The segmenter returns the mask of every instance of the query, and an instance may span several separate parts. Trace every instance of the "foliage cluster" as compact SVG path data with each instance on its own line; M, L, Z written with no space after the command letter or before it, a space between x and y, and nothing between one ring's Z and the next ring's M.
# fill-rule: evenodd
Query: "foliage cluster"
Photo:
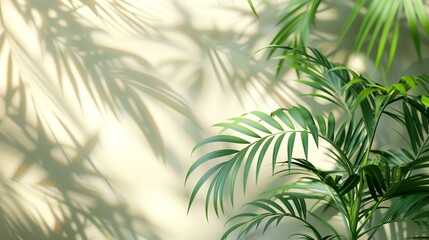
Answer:
M283 10L279 12L278 31L268 49L270 58L280 51L278 72L285 68L297 70L299 82L314 90L307 95L314 98L320 98L333 106L334 112L322 112L300 105L281 108L269 113L253 111L214 125L222 129L220 134L206 138L197 144L194 150L210 144L218 147L198 158L189 170L186 179L201 165L208 164L212 167L199 178L190 197L189 208L204 185L208 184L206 196L206 215L211 204L217 215L224 213L224 201L228 198L233 205L237 182L241 182L244 190L248 187L249 176L255 174L257 180L267 160L274 178L281 180L282 184L264 192L255 200L247 204L248 208L230 219L230 228L225 231L222 240L237 232L237 239L246 239L257 230L264 232L271 226L278 225L281 221L300 222L309 231L300 231L291 235L301 239L371 239L378 235L385 238L391 234L385 229L407 226L409 230L395 233L390 239L405 237L415 238L428 236L429 200L429 75L422 74L402 77L396 80L375 80L357 73L343 65L333 63L322 53L311 45L311 30L324 4L339 4L338 1L304 0L291 0L286 3ZM428 13L425 1L362 1L351 1L350 16L344 24L341 39L359 23L355 47L358 52L366 51L368 62L373 61L375 66L387 76L394 62L401 30L405 26L410 32L418 58L422 60L422 39L427 40L429 33ZM383 136L381 132L396 132L402 141L401 146L377 144ZM324 149L326 154L310 155L312 147ZM334 163L334 167L326 170L325 163ZM257 14L255 4L249 0L250 7ZM337 218L341 219L342 225L340 229ZM303 149L303 154L299 154L297 148Z

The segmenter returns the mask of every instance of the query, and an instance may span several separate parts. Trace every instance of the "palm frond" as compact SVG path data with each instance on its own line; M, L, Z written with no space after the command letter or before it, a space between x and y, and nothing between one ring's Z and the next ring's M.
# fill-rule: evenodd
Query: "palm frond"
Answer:
M203 185L211 178L211 183L207 193L206 204L207 210L211 197L216 214L223 210L224 189L229 188L229 198L232 203L234 198L235 181L241 168L243 172L243 188L245 192L252 165L256 164L255 175L257 181L262 168L262 163L267 156L271 156L270 166L273 174L275 170L275 166L282 162L281 149L287 147L287 165L289 170L293 164L298 164L294 159L295 138L300 138L304 157L308 159L309 144L312 140L317 146L320 139L329 144L332 148L333 160L341 166L341 170L349 175L353 174L354 170L351 163L356 154L362 157L363 153L361 143L365 141L365 133L362 122L357 124L353 122L347 130L344 125L337 129L334 116L330 114L328 123L321 121L317 122L310 112L305 107L295 107L288 109L279 109L270 115L260 112L252 112L238 118L231 118L229 122L219 123L214 126L222 127L224 131L230 131L234 135L222 134L205 139L195 146L194 151L209 143L232 143L231 148L212 151L200 157L190 168L187 174L186 179L199 167L215 160L219 162L203 175L196 185L191 195L189 204L190 208L197 194ZM342 193L347 192L355 182L350 179L340 187ZM327 175L320 176L322 181L327 181ZM307 161L299 163L302 167L308 165ZM284 141L288 146L282 145ZM323 162L323 158L317 161ZM319 115L317 119L322 119ZM234 136L236 134L241 136Z
M307 94L312 97L317 97L334 104L341 108L347 113L352 114L357 107L364 107L363 104L368 105L365 99L371 92L362 92L364 85L374 86L374 91L377 91L377 84L359 75L352 70L344 66L338 66L327 59L321 52L314 48L309 47L304 50L283 46L271 46L268 48L279 49L283 49L283 54L279 57L283 62L283 64L299 72L306 77L298 81L310 87L316 92ZM360 94L359 100L351 100L353 96L357 96Z
M281 17L277 24L281 26L280 30L274 37L271 42L271 45L284 45L296 48L308 46L310 38L310 34L311 28L314 23L316 13L321 2L320 0L293 0L288 3L279 13ZM275 48L270 52L269 56L273 55Z
M390 68L395 55L399 36L399 29L403 19L405 16L410 33L412 37L417 54L421 59L421 47L420 38L429 36L429 22L424 1L389 1L385 0L381 1L375 1L359 0L353 7L352 13L344 26L343 33L343 37L350 29L352 22L356 21L358 16L364 12L363 21L360 27L356 44L357 52L365 47L368 55L375 52L375 65L378 66L387 52L387 64L385 68L386 73ZM425 36L422 36L420 28L425 32Z
M401 161L407 168L410 172L415 167L423 168L426 166L424 163L429 151L428 140L429 126L428 128L429 116L427 107L422 100L422 95L410 96L407 93L409 89L413 89L418 94L422 91L426 94L425 88L427 87L428 82L420 77L414 77L408 76L406 82L401 80L401 83L392 85L399 90L394 90L401 95L397 98L391 100L396 101L401 98L403 98L402 105L402 114L398 114L388 109L384 111L406 129L408 137L407 139L409 148L403 148L400 150L391 151L386 157L392 160L397 159ZM416 86L420 86L418 90ZM397 154L401 152L401 156Z
M290 0L278 12L278 20L276 25L281 27L271 41L271 45L284 45L290 47L297 48L297 49L309 46L310 36L312 26L315 20L315 16L321 2L320 0ZM254 13L257 14L252 0L249 0L248 3ZM275 51L280 49L271 49L268 56L271 57Z
M237 215L230 219L229 222L244 219L231 227L225 232L221 239L226 239L233 232L237 230L239 231L237 239L246 239L247 235L254 229L258 229L259 227L263 227L263 233L272 225L278 225L283 220L289 218L297 220L310 229L312 234L318 239L324 239L319 232L307 219L307 205L304 198L289 196L285 196L278 194L268 199L264 198L255 200L246 205L256 208L255 210ZM260 212L261 209L264 212Z
M356 51L365 51L367 55L373 57L376 70L382 65L383 72L387 73L391 67L396 53L398 43L401 38L402 26L405 21L411 36L417 54L420 60L422 57L422 38L426 39L429 35L429 22L427 9L424 0L412 1L403 0L399 1L390 1L388 0L378 1L358 0L344 6L350 6L351 10L348 18L343 25L339 40L343 42L347 34L349 34L356 23L362 21L359 27L359 31L356 39L353 39ZM284 2L284 10L278 12L279 20L277 24L281 26L277 33L273 38L271 44L299 48L314 46L310 42L311 37L316 35L313 31L313 26L321 21L317 18L317 14L320 10L321 1L313 0L292 0ZM335 1L326 1L328 8L335 6ZM249 5L252 11L256 11L253 1L249 0ZM280 49L271 49L269 56L272 56L275 51ZM283 67L282 60L280 60L278 72Z
M383 214L383 216L379 223L373 225L362 231L361 236L370 233L370 238L383 226L388 224L401 223L406 223L413 224L408 227L413 229L413 226L419 226L423 229L427 229L428 225L427 224L427 214L428 210L427 205L427 195L423 194L419 194L415 195L411 195L399 197L392 199L391 203L387 209ZM420 231L416 229L416 231L413 235L416 237L427 238L427 231Z

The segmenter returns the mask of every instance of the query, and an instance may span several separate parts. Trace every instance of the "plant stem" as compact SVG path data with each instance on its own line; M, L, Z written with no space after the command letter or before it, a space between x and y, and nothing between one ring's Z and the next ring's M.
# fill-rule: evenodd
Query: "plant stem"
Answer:
M382 200L379 201L374 205L369 214L364 220L358 228L359 218L359 211L361 208L362 197L363 190L365 186L365 177L363 172L360 172L360 176L361 180L359 184L358 194L357 194L355 203L351 207L351 215L350 230L352 234L352 239L357 239L359 236L359 232L363 229L365 225L371 218L373 214L377 209ZM371 132L368 132L368 142L367 148L362 164L359 168L360 169L368 164L369 159L372 148L373 143L375 139L375 134L384 109L389 105L389 101L386 101L386 104L382 104L380 111L378 111L374 117L374 125Z
M362 179L359 184L358 194L356 196L356 200L354 204L351 204L350 222L349 226L350 224L351 239L356 239L358 235L359 231L358 232L359 212L362 198L362 194L364 186L364 183ZM360 178L363 179L363 173L360 173Z
M364 220L361 225L358 229L357 231L359 232L362 231L362 230L367 222L371 219L372 216L378 208L378 207L385 199L383 198L380 200L375 204L374 205L368 215Z

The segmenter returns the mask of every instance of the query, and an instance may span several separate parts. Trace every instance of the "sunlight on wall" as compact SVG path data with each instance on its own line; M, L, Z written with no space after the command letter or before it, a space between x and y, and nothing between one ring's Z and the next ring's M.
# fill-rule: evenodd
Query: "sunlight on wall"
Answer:
M347 65L348 66L356 72L361 73L366 71L365 58L366 57L360 54L356 54L351 56Z
M197 179L194 175L185 186L184 180L187 170L199 155L190 153L196 142L219 131L209 126L256 109L266 112L296 104L310 105L300 94L307 89L294 80L298 77L292 72L286 73L280 81L275 78L276 61L265 61L265 52L254 52L269 44L274 31L272 10L256 19L246 1L212 0L177 1L171 0L143 1L128 1L138 8L125 8L128 17L144 13L139 19L146 24L133 28L131 24L122 28L124 20L116 16L104 22L86 6L73 11L82 21L79 29L62 18L62 8L47 10L47 17L35 9L30 10L35 26L24 19L10 1L2 1L1 6L5 26L10 31L8 37L17 41L15 46L4 45L2 50L18 49L13 62L21 66L11 69L13 84L3 81L0 86L2 93L14 89L14 95L9 106L20 120L2 121L2 132L19 140L16 148L11 150L3 146L0 158L9 159L10 163L1 162L1 178L11 178L19 172L27 172L25 160L38 165L41 159L52 157L57 168L50 172L28 165L32 169L22 184L34 185L55 173L62 176L68 162L84 163L80 170L85 177L73 173L71 179L88 184L91 190L105 194L101 198L112 205L120 203L128 206L131 213L146 219L149 228L163 239L185 240L202 239L219 239L228 216L216 218L211 211L208 223L204 214L204 194L199 194L189 214L187 208L190 193ZM313 41L331 50L336 43L330 41L338 34L326 30L341 11L333 10L321 12L321 19L327 22L319 28L321 38ZM40 195L27 199L29 212L40 212L48 227L56 228L55 215ZM357 72L366 72L365 58L361 55L339 52L334 57L348 60L348 65ZM61 32L60 46L41 45L38 33L50 30ZM244 196L239 192L238 204L254 197L259 190L277 183L263 180ZM0 55L0 72L7 72L9 55ZM322 150L309 153L316 159L326 153ZM329 111L324 102L317 100L322 106L316 111ZM268 168L261 177L267 179L272 175ZM100 11L100 16L110 18L109 12ZM44 27L53 22L59 25L52 29ZM75 1L59 1L70 7ZM86 171L97 180L87 180ZM99 198L87 201L97 205ZM110 0L100 4L108 8ZM16 149L28 149L25 153L19 153ZM281 5L281 1L276 1L274 8ZM103 177L107 178L112 187L104 181ZM90 72L86 65L94 65ZM71 51L62 55L64 48ZM303 150L298 147L297 151L302 155ZM120 197L111 192L116 189ZM273 238L283 233L273 233ZM28 85L20 87L21 81ZM198 170L199 175L206 167ZM258 10L262 4L256 4ZM332 168L328 162L326 168Z

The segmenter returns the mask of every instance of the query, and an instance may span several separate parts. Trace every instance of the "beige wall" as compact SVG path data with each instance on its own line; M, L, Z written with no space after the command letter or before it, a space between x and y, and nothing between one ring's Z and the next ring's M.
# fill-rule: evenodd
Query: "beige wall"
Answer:
M46 47L41 45L45 40L40 32L48 28L49 16L40 15L36 8L24 17L12 3L31 6L24 1L1 0L1 11L2 25L10 38L0 58L3 72L9 67L6 63L8 50L14 54L14 74L23 73L22 81L33 98L27 102L29 111L26 121L35 124L40 115L50 138L69 143L71 139L57 119L63 120L80 142L84 142L94 135L99 135L99 141L91 151L91 159L108 178L130 208L133 213L147 218L162 239L186 240L193 239L218 239L228 216L217 219L212 212L207 223L204 213L204 193L198 196L188 215L187 204L193 186L206 168L202 168L195 172L188 183L184 185L186 171L201 152L191 155L192 148L199 139L218 132L210 125L255 109L268 112L277 108L297 103L308 104L299 95L301 88L291 81L274 81L275 62L266 62L264 53L251 54L267 45L275 32L274 23L275 11L283 1L271 1L275 4L256 20L245 0L187 0L128 1L141 9L133 9L142 16L138 25L143 28L142 32L134 33L120 22L103 22L85 7L77 9L82 21L81 27L87 25L95 29L78 29L67 25L64 31L73 35L73 31L90 34L95 50L99 47L116 54L120 50L127 54L135 54L135 60L124 60L128 68L138 69L157 78L159 82L148 80L150 84L165 84L185 101L191 111L186 115L178 113L176 105L168 106L159 98L142 94L141 98L145 103L158 128L166 147L166 157L163 161L148 143L155 140L144 135L136 122L121 109L117 110L118 119L109 111L103 111L96 107L97 103L85 89L84 81L78 81L82 109L77 99L76 92L70 82L79 76L77 68L72 74L58 76L58 72L65 69L55 67L55 58ZM344 18L341 9L334 8L320 15L321 21L317 28L327 39L314 42L328 53L335 45L338 29L333 26L333 21ZM20 154L5 147L1 155L6 161L2 162L2 176L7 179L12 177L23 161ZM359 71L365 71L372 64L359 55L353 55L346 43L346 51L337 53L335 57ZM400 75L414 67L403 58L399 58L395 74ZM250 200L268 181L263 181L244 197ZM19 133L3 122L2 131L15 136ZM46 12L61 23L62 14L54 9ZM45 205L41 203L33 206L49 213ZM54 220L49 214L43 215L49 224L53 224ZM29 184L41 178L27 176ZM3 80L1 92L10 90ZM283 79L294 79L294 74L286 74ZM35 23L24 21L35 18ZM403 56L411 54L404 51ZM239 203L234 210L239 210ZM264 8L257 4L258 9Z

